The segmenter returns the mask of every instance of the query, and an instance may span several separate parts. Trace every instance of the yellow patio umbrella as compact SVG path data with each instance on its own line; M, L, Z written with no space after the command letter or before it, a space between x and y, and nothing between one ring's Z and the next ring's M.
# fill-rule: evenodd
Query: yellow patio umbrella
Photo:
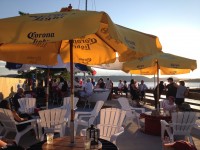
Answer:
M181 74L190 73L191 70L195 70L197 67L197 65L196 60L191 59L182 57L167 53L157 53L155 54L137 59L136 60L128 61L124 63L122 69L126 72L128 72L132 74L151 75L158 73L158 69L160 69L162 75L174 75Z
M126 72L128 72L132 74L151 75L153 75L157 74L157 85L159 82L159 70L160 70L162 75L173 75L190 73L191 69L192 71L194 70L198 67L197 66L196 60L191 59L178 56L167 53L157 53L152 55L144 57L134 60L123 63L122 70ZM156 98L159 98L159 95L157 95L158 97ZM159 91L159 88L156 89Z
M160 52L162 48L158 38L155 36L143 33L114 24L106 12L87 11L73 10L68 12L61 12L38 14L33 14L15 17L0 19L0 60L11 62L27 64L34 64L55 65L57 62L57 54L60 54L64 63L70 62L70 44L69 40L73 40L73 58L75 63L79 63L89 65L102 64L114 62L116 56L115 52L119 53L119 60L122 61L133 58L137 58L150 55L156 52Z
M111 63L115 61L117 51L120 61L124 61L130 59L137 58L153 54L154 53L161 52L162 47L159 41L158 37L130 29L114 24L106 12L87 11L73 10L67 12L60 12L37 14L32 14L15 17L0 19L0 60L17 63L28 64L53 65L57 65L57 55L60 54L64 63L70 62L71 78L71 95L72 113L71 122L75 121L74 120L73 99L74 95L73 82L73 63L78 63L88 65Z

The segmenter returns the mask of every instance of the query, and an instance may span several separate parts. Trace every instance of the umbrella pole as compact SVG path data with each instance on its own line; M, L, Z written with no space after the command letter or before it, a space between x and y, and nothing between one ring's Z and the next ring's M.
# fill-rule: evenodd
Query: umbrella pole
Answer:
M74 82L73 84L74 78L74 72L73 68L74 70L73 66L74 67L73 63L74 65L73 58L73 40L69 40L70 46L70 78L71 82L70 91L71 102L70 100L71 104L71 113L70 128L70 136L71 134L70 138L71 136L70 140L71 144L74 144L75 142L75 137L74 132L75 134L74 129L75 129L74 126L74 117L75 113L74 108Z
M158 107L156 107L158 112L160 110L159 107L159 100L160 96L158 95L160 95L159 90L159 66L158 61L156 61L157 71L157 86L158 84L157 89L157 101L155 105Z
M48 67L47 76L47 81L46 85L47 83L46 92L46 109L48 109L48 105L49 97L49 75L50 69Z

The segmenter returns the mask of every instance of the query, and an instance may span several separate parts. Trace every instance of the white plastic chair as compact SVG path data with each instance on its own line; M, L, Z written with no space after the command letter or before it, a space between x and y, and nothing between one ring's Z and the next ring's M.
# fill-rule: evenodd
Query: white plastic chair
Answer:
M78 126L79 125L85 126L87 127L94 123L94 121L98 115L100 110L102 107L104 103L104 101L97 101L93 110L89 112L83 111L79 111L75 112L75 134ZM88 120L83 120L83 118L85 118Z
M24 113L30 114L34 113L34 109L36 108L36 98L21 98L19 99L18 100L18 101L20 105L19 112Z
M68 110L67 111L65 118L68 124L68 127L70 127L71 113L71 105L70 100L71 102L71 97L65 97L63 100L63 106L60 107L60 108ZM79 98L78 97L74 97L74 110L78 109L77 108L77 106L76 106L78 102Z
M164 136L165 130L169 136L171 142L174 142L174 136L179 135L183 136L188 137L190 143L194 145L194 143L191 134L191 130L195 125L197 118L196 112L174 112L171 114L172 120L172 122L171 123L167 123L165 120L161 120L161 140L165 139L164 138Z
M3 124L5 131L4 135L2 136L6 136L9 132L14 132L16 133L15 137L14 141L15 139L16 144L18 144L21 137L26 133L32 129L34 129L36 136L37 139L38 132L37 134L36 119L32 119L27 121L20 122L16 122L14 119L13 112L12 114L11 110L5 109L0 108L0 119L2 124ZM25 124L27 123L31 123L31 125L28 125L24 130L20 131L18 131L17 126L18 125Z
M126 111L125 123L127 120L133 120L135 117L137 120L138 127L140 127L140 113L136 112L137 111L141 111L139 112L144 113L145 111L145 109L143 108L135 108L131 106L130 105L128 99L124 97L120 97L119 99L118 97L118 102L120 103L121 107L122 110Z
M71 97L65 97L63 100L63 106L69 105L70 107L70 103ZM74 109L77 109L77 106L76 106L79 100L79 98L78 97L74 97Z
M39 118L37 121L38 123L39 137L41 141L44 139L44 135L47 133L51 132L55 133L59 133L61 138L62 137L65 135L65 131L66 125L65 116L67 112L67 110L65 109L57 108L55 109L51 109L39 111L40 120ZM44 133L42 135L42 128L44 129Z
M101 109L100 114L100 122L97 126L98 129L100 129L100 138L107 140L115 144L116 146L116 141L118 136L122 134L124 131L124 127L123 129L122 124L124 120L126 113L126 111L116 108L108 108L104 109ZM81 136L86 136L86 129L82 129L80 133Z

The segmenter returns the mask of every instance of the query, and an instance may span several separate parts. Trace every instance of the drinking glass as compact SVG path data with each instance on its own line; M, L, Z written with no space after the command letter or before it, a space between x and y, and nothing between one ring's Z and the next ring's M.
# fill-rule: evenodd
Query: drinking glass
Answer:
M53 142L54 133L48 133L46 134L47 140L47 144L52 144Z

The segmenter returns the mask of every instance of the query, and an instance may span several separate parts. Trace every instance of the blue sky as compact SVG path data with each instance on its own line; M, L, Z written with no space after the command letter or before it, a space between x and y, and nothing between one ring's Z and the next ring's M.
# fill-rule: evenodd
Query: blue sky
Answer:
M142 0L138 1L134 0L88 0L88 10L104 11L108 13L112 20L116 23L127 27L132 29L151 34L158 36L163 47L163 51L169 53L197 60L197 65L200 66L200 10L199 8L200 4L199 0L182 1L184 0ZM18 16L18 11L21 11L31 13L53 12L61 10L60 8L68 6L69 3L71 3L74 9L85 9L85 0L0 0L0 18L12 17L13 16ZM200 78L200 70L199 66L196 70L189 74L183 75L179 75L179 77L194 78ZM112 75L113 71L106 71L107 74ZM101 71L97 70L100 75L103 72L105 75L105 71Z

